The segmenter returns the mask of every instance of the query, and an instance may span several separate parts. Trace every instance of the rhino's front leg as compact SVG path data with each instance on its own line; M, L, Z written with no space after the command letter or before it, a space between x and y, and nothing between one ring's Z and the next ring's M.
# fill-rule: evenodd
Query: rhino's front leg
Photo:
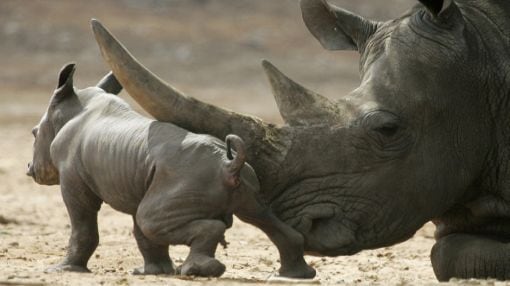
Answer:
M97 221L97 214L100 208L102 201L83 184L78 181L71 178L61 179L61 188L63 199L69 215L71 223L71 236L69 242L66 256L62 262L45 270L48 272L62 271L85 272L90 272L87 266L88 261L95 250L99 242L98 226Z
M431 259L434 271L439 281L447 281L452 278L457 278L468 279L472 278L483 279L491 278L501 280L506 280L510 279L510 239L479 235L458 233L448 235L439 239L434 246L431 253Z
M235 213L237 217L246 222L255 226L263 231L276 246L280 255L281 267L278 272L281 276L293 278L314 278L316 274L316 270L309 266L304 259L304 239L302 235L291 227L287 225L277 218L269 208L265 207L252 195L248 195L242 201L241 206Z
M146 238L140 229L136 222L136 218L133 217L134 224L133 233L135 237L138 247L143 257L144 261L144 266L134 270L133 274L138 275L144 275L149 274L153 275L162 274L167 274L171 275L175 274L175 269L168 252L168 245L160 245L153 242Z

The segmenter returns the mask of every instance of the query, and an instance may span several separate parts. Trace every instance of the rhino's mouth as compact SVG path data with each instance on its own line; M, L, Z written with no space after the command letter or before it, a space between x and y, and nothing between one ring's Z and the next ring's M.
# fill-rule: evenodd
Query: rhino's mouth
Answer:
M26 175L33 178L35 181L35 171L33 165L32 161L31 163L30 161L28 164Z
M42 185L55 185L59 184L59 177L58 172L56 172L51 169L48 170L44 168L36 168L34 163L29 161L26 173L27 176L32 177L35 182Z
M372 234L367 234L363 232L371 232L382 207L380 201L363 195L361 190L355 186L357 179L341 174L337 174L325 177L310 178L299 182L286 190L283 194L272 201L271 207L278 217L301 233L305 239L305 250L309 255L324 256L351 255L361 250L365 239L370 242Z

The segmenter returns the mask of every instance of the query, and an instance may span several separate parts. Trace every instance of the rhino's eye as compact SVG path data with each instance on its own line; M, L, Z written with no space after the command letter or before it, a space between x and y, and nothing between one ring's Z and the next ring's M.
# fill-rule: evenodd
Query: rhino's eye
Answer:
M374 130L383 135L387 137L390 137L396 134L400 126L394 123L387 123L383 125L375 128L374 129Z
M398 131L400 127L400 121L398 116L390 112L386 111L373 111L367 114L366 114L363 121L364 125L370 132L374 132L381 135L385 137L391 137L395 135Z
M33 133L31 134L35 137L36 137L39 129L38 127L34 127L31 132Z

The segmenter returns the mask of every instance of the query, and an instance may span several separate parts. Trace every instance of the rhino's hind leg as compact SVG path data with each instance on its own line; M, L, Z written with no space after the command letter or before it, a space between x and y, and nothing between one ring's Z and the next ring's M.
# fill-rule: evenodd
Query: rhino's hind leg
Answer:
M217 245L224 240L224 233L226 229L225 223L221 220L207 219L203 219L199 216L188 215L195 213L199 213L200 206L183 204L181 200L174 198L166 198L162 201L161 196L154 195L150 196L146 196L139 205L136 216L137 223L144 236L152 241L161 245L186 245L190 246L190 253L181 267L177 270L177 274L210 277L219 277L225 272L225 266L214 258ZM179 210L173 214L167 210Z
M472 278L483 279L491 278L501 280L506 280L510 279L510 248L509 239L499 239L496 237L466 234L451 234L439 239L434 246L432 250L431 257L433 268L437 278L441 281L447 281L452 278L457 278L468 279Z
M196 220L177 230L173 236L173 240L178 243L184 243L190 246L190 253L184 262L179 268L178 272L182 275L213 277L220 277L226 270L226 266L214 258L217 246L222 241L224 241L224 235L226 228L225 223L219 220Z
M144 266L137 268L133 271L133 274L138 275L148 275L167 274L171 275L175 274L175 269L173 263L170 258L168 251L168 245L160 245L153 242L146 238L140 229L136 222L136 218L133 218L134 222L133 233L135 237L138 247L143 257L144 261Z
M54 266L47 269L46 272L72 271L73 272L90 272L87 266L88 261L95 250L99 242L98 226L97 221L97 215L102 201L84 186L79 191L80 185L74 182L72 190L67 189L66 183L61 181L62 194L71 222L71 235L66 256L62 262ZM75 192L81 193L79 199L75 196Z

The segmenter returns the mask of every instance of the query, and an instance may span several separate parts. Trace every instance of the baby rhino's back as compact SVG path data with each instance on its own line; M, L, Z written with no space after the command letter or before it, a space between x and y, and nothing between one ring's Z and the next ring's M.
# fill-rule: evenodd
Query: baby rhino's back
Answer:
M138 205L145 194L153 163L148 151L148 136L151 120L139 115L126 106L116 104L91 106L87 114L83 116L83 128L80 134L80 157L83 169L82 176L94 193L117 210L134 215Z
M225 173L224 169L226 157L225 147L223 142L209 135L194 134L168 123L152 122L149 133L149 150L155 162L156 170L149 192L154 198L150 212L159 207L165 208L156 212L166 212L164 221L172 221L171 225L177 226L196 219L221 218L229 211L228 207L232 192L227 188L223 177Z

